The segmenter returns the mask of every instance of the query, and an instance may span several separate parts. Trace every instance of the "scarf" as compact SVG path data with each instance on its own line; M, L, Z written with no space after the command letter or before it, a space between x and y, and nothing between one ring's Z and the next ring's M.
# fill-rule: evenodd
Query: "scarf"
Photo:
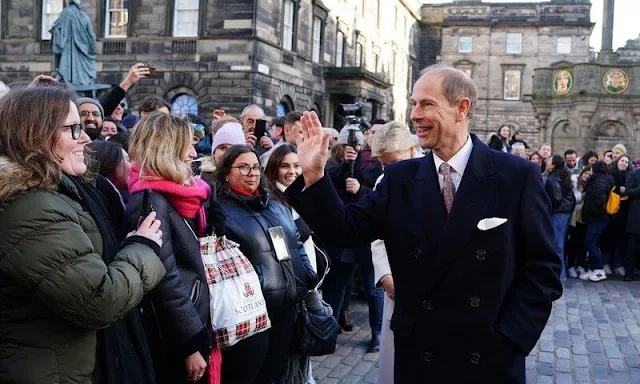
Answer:
M137 308L134 308L121 319L104 329L97 331L96 362L94 374L94 380L96 384L150 384L155 382L154 374L149 349ZM77 176L67 176L76 188L82 204L94 220L100 233L103 244L103 251L101 256L105 264L109 265L114 259L120 248L121 237L116 229L121 226L116 224L112 207L114 202L110 203L104 195L95 187Z
M248 197L255 196L259 196L260 193L259 188L252 192L247 191L243 189L233 186L229 184L230 189L234 192L241 196Z
M204 204L209 198L211 194L211 190L208 184L204 181L198 178L192 179L191 185L187 186L176 183L172 181L162 179L158 180L149 180L140 178L140 170L138 162L132 162L131 167L129 185L129 190L131 194L142 191L148 188L163 195L168 200L171 205L183 218L190 219L196 218L196 228L199 236L204 236L206 232L206 217Z

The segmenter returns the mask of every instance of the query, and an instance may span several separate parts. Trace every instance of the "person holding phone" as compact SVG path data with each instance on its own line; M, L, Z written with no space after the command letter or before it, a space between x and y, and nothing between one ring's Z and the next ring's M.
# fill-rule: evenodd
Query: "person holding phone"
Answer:
M197 156L191 141L192 130L187 119L159 112L152 112L137 125L130 139L130 156L132 161L129 185L131 196L127 209L126 220L129 228L135 228L145 209L153 208L162 223L163 243L159 256L167 271L166 276L143 302L144 316L143 320L153 359L157 383L204 383L207 379L206 371L212 351L212 339L210 329L210 303L209 290L200 251L199 237L204 235L206 230L206 217L204 205L211 196L211 188L202 180L193 176L190 164ZM146 189L152 190L145 204L144 197Z
M155 380L143 331L139 326L137 306L144 295L158 284L166 272L158 256L162 242L161 222L152 213L126 236L120 233L104 197L88 180L85 149L89 139L80 120L75 93L64 85L55 83L11 91L0 100L0 242L2 252L0 267L1 294L0 315L3 325L0 334L0 382L29 384L58 382L132 383L153 384Z

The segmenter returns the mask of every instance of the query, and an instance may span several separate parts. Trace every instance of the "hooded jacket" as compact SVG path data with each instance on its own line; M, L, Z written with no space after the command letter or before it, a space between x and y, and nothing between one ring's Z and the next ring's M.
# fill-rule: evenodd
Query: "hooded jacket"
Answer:
M95 364L96 346L96 330L106 327L135 307L146 292L150 291L164 276L166 270L154 252L159 252L159 247L149 240L138 236L128 238L112 263L106 266L102 259L103 243L95 221L83 207L83 203L75 186L68 177L63 175L57 188L53 191L31 188L23 176L25 172L19 165L0 156L0 267L0 383L91 383Z

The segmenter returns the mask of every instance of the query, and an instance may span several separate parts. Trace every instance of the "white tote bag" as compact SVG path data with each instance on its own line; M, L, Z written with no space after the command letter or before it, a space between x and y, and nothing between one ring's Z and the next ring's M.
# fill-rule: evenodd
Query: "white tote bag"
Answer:
M217 348L229 347L246 338L269 329L271 325L258 276L251 263L241 252L237 243L231 241L224 237L207 236L199 238L201 254L210 294L210 306L211 324Z

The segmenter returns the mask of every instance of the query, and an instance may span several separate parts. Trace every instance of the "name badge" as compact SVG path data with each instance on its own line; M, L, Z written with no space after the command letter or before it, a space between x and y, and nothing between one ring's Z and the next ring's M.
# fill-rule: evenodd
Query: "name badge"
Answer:
M276 227L270 228L268 230L274 250L276 254L277 261L282 261L289 260L291 257L289 253L285 236L283 229L280 225Z

